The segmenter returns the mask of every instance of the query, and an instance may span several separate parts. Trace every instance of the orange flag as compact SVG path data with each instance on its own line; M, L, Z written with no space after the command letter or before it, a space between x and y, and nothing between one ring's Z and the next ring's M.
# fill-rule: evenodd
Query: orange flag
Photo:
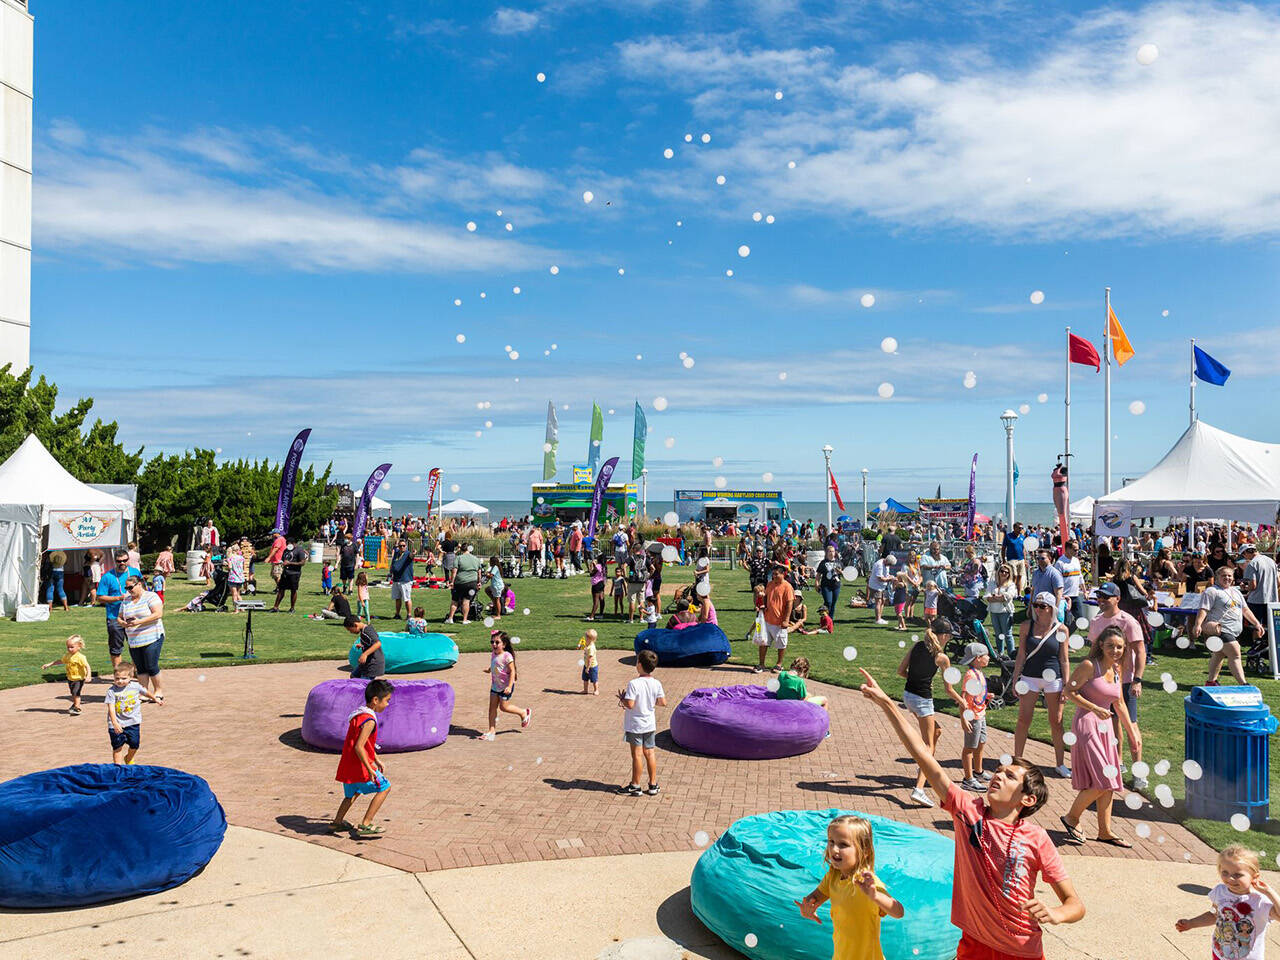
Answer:
M1123 366L1135 353L1133 348L1124 330L1112 309L1108 306L1108 315L1109 335L1112 342L1114 356L1118 365Z

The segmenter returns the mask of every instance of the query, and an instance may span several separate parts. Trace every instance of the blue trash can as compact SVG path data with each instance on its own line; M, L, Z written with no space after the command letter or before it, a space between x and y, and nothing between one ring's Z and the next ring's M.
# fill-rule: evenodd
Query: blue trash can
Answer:
M1185 701L1185 757L1199 764L1202 771L1201 779L1185 778L1187 814L1195 817L1226 821L1234 814L1243 813L1257 826L1269 820L1269 736L1277 731L1277 722L1255 686L1194 687Z

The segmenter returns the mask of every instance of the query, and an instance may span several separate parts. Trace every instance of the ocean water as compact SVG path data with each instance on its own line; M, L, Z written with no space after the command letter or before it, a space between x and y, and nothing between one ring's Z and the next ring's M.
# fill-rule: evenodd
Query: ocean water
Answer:
M1052 503L1027 503L1017 505L1015 517L1025 523L1050 524L1057 521ZM527 515L530 509L530 500L486 500L477 501L490 510L492 518L496 520L505 515L514 516ZM812 519L816 522L826 522L826 501L789 501L789 510L792 517L801 520ZM425 500L390 500L395 516L409 513L420 515L425 512ZM977 511L992 517L1004 513L1004 503L977 501ZM658 516L672 508L670 501L660 501L650 498L649 513L653 516ZM856 502L846 499L846 515L857 518L861 517L861 499ZM833 501L832 508L833 517L842 513ZM868 503L869 509L875 509L877 504Z

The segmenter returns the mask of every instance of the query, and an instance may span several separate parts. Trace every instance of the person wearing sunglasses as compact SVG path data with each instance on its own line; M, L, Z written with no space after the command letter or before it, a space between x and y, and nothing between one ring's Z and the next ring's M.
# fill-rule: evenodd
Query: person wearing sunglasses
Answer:
M113 569L102 573L97 590L97 603L105 607L108 648L113 669L119 666L127 640L126 630L119 618L122 604L130 598L126 582L131 575L141 576L141 571L129 564L128 550L120 549L115 552L115 564Z
M1056 758L1056 772L1063 778L1071 775L1064 761L1065 747L1063 736L1063 695L1064 681L1070 674L1068 651L1068 630L1058 619L1059 600L1054 593L1043 591L1034 595L1029 619L1023 624L1012 677L1019 702L1013 755L1022 755L1038 699L1044 697Z

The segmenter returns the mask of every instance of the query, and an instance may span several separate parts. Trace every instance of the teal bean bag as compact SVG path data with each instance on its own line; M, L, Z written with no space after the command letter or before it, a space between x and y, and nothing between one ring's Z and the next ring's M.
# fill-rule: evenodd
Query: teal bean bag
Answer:
M451 668L457 661L459 653L456 643L448 636L436 633L412 634L401 632L379 632L387 674L400 674L432 671ZM361 651L357 642L349 651L349 661L354 671Z
M819 908L820 925L803 918L795 904L814 889L827 871L824 861L827 823L839 814L854 813L872 822L877 874L892 896L904 904L904 919L882 918L881 943L886 960L953 960L961 932L950 923L954 848L950 838L935 832L857 811L829 809L817 811L779 811L746 817L736 822L700 857L690 881L692 910L700 921L727 944L747 957L765 960L831 960L833 947L829 906Z

